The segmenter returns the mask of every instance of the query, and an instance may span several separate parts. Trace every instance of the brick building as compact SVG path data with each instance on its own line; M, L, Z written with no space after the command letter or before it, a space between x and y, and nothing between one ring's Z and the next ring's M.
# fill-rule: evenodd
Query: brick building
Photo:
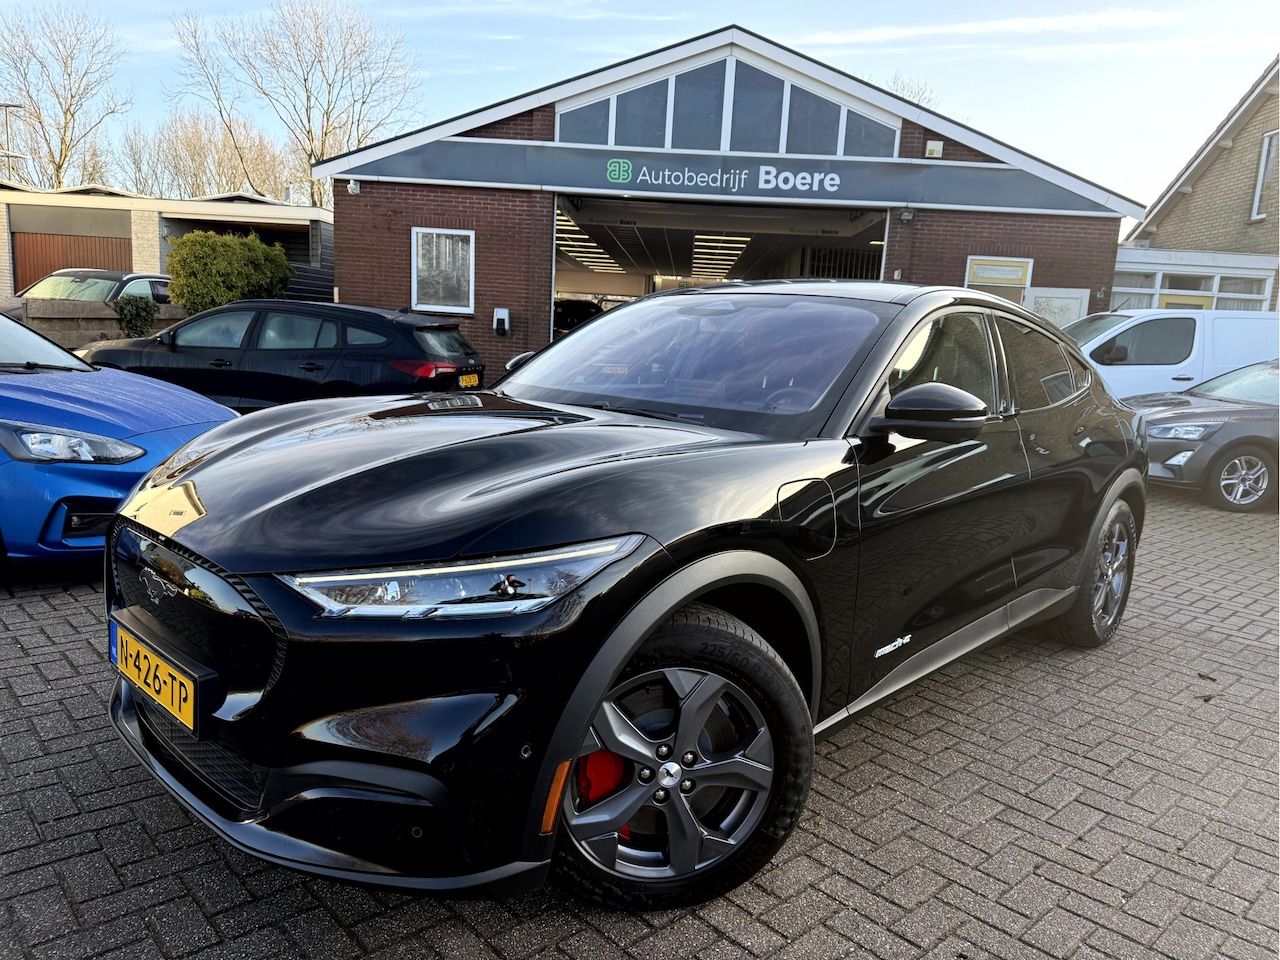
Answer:
M1276 309L1277 266L1280 261L1280 198L1278 194L1277 153L1280 125L1278 76L1280 60L1274 60L1148 210L1120 247L1112 293L1112 307L1163 307L1250 310Z
M965 126L740 28L728 27L315 165L315 175L335 177L335 285L339 299L453 316L486 356L497 362L548 342L555 298L611 303L662 288L734 279L832 277L964 285L992 290L1063 321L1108 307L1121 217L1141 217L1142 206Z

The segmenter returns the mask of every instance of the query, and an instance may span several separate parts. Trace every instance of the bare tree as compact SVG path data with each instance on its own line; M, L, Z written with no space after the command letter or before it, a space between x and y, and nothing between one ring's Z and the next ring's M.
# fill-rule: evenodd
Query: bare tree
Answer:
M116 151L115 164L119 184L137 193L175 198L190 198L237 191L247 185L254 193L278 199L283 198L285 186L308 177L278 144L246 118L233 115L226 124L211 112L175 110L151 133L135 122L125 133Z
M212 109L235 142L233 119L246 107L272 113L286 131L291 153L308 172L316 161L367 145L380 135L395 133L407 116L417 83L418 61L401 34L377 30L351 0L273 0L266 14L217 20L211 30L197 14L189 12L173 17L173 34L183 50L182 92L196 97ZM310 180L312 203L331 206L331 186L323 180Z
M918 78L905 76L896 70L885 85L889 91L920 106L930 109L936 108L939 103L939 97L927 81Z
M15 163L15 178L36 186L58 188L65 186L69 178L102 175L103 122L128 110L132 99L116 90L112 84L124 47L108 22L86 10L59 4L28 12L16 11L0 15L4 42L0 44L0 95L21 107L12 116L14 143L5 147L28 157Z

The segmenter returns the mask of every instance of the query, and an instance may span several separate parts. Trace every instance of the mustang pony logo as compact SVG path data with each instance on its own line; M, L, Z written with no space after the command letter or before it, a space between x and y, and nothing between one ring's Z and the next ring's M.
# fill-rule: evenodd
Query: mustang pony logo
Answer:
M150 569L144 569L139 576L148 596L153 604L158 605L163 598L176 596L177 588L160 577L157 573Z

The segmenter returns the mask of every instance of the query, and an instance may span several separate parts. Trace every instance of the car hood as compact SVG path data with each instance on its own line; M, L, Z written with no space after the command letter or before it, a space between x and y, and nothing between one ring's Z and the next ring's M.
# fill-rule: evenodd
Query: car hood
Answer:
M318 400L267 409L214 429L159 467L120 511L223 566L244 574L280 571L282 562L297 570L446 558L469 552L498 552L531 544L506 542L498 547L488 535L507 522L553 503L557 518L522 536L542 539L541 545L570 542L585 536L647 531L640 529L598 529L625 520L583 492L601 476L643 472L643 464L759 438L575 407L539 406L488 394L426 394L409 397ZM642 506L651 515L655 499L674 493L651 489Z
M1143 414L1149 423L1203 419L1221 420L1236 419L1266 419L1276 416L1277 407L1243 401L1236 401L1196 395L1186 391L1138 395L1124 399L1124 403Z
M0 373L0 416L15 421L68 428L123 439L162 429L193 424L222 422L236 416L231 410L186 389L151 378L111 369L96 369L89 371L43 371Z

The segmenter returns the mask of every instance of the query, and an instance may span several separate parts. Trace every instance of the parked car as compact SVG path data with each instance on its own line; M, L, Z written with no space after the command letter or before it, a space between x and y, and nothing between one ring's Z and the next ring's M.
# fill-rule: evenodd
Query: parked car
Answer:
M1222 509L1240 512L1276 509L1277 494L1278 411L1280 407L1280 364L1276 359L1239 368L1183 391L1135 396L1124 401L1144 414L1148 427L1151 481L1201 489L1208 502Z
M240 301L197 314L148 337L94 342L76 352L94 365L115 367L176 383L232 407L245 410L323 396L400 393L482 388L484 363L454 322L433 322L420 315L357 305L271 300Z
M96 370L35 331L7 317L0 317L0 560L60 560L101 556L107 527L119 502L146 472L204 430L235 417L233 411L183 389L119 371Z
M24 320L26 315L26 300L41 299L113 302L121 296L130 295L152 299L161 304L169 303L168 285L170 280L168 275L107 270L74 268L58 270L20 291L0 305L0 313L15 319Z
M119 675L109 712L133 753L196 816L237 846L272 861L330 876L425 889L513 891L541 883L550 870L580 895L622 907L667 907L709 899L747 880L771 859L799 819L813 773L814 735L826 736L914 680L1009 632L1041 621L1049 635L1090 648L1113 639L1126 606L1145 507L1145 440L1138 415L1113 400L1068 338L1020 307L973 290L816 281L743 284L665 292L611 310L521 363L491 390L464 394L309 402L258 413L215 429L158 468L122 507L111 534L106 586L110 655ZM201 505L175 515L169 503Z
M1280 354L1280 320L1276 312L1157 309L1132 309L1088 316L1063 327L1095 365L1111 391L1121 397L1180 389L1248 364L1265 360Z

